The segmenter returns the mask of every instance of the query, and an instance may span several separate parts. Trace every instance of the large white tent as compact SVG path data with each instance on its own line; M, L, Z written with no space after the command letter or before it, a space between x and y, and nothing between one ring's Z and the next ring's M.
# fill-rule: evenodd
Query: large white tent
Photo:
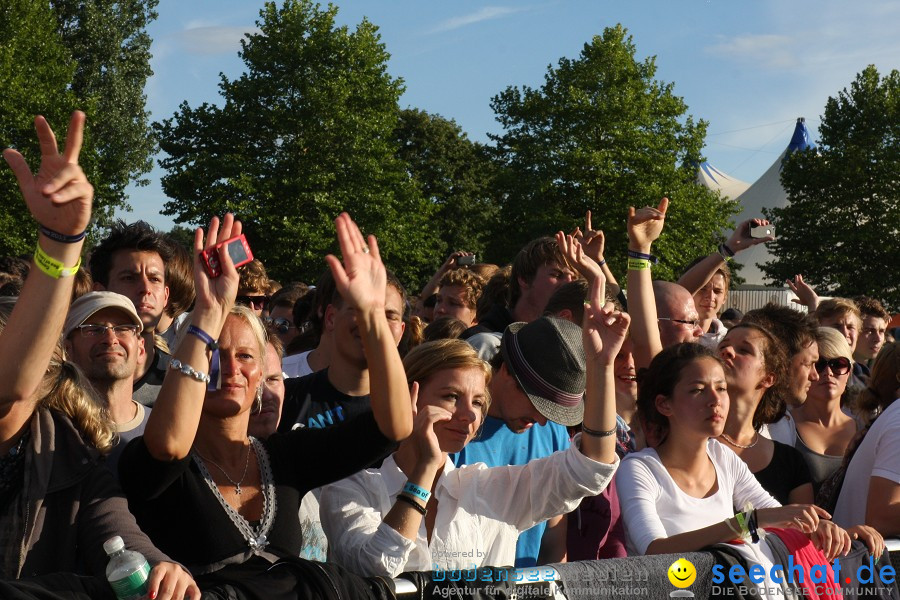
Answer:
M786 205L787 195L781 184L780 177L782 164L786 156L795 151L814 148L810 141L805 119L801 117L797 121L791 140L787 147L762 176L755 182L742 190L738 184L748 185L716 170L705 163L698 168L698 181L710 188L722 191L723 195L737 200L741 207L741 212L736 218L737 223L752 218L763 218L762 208L780 208ZM737 255L735 260L744 266L740 273L748 285L764 285L764 275L758 265L768 261L772 258L765 245L758 245ZM712 171L717 177L710 177L706 171ZM783 282L774 282L777 286ZM736 194L732 193L737 190L741 191ZM726 192L726 187L731 193Z

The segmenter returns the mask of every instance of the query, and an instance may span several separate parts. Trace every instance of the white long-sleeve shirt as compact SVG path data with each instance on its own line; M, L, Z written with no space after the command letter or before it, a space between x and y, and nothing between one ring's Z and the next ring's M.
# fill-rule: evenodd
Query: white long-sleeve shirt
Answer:
M583 497L598 494L608 485L618 465L596 462L582 454L575 446L523 465L491 468L480 462L458 468L448 459L433 492L439 504L430 545L423 518L416 541L407 539L383 521L407 480L392 456L386 459L380 469L369 469L324 487L321 498L321 521L328 540L330 559L361 575L368 576L392 576L408 570L460 569L489 565L512 565L518 534L536 523L573 510Z

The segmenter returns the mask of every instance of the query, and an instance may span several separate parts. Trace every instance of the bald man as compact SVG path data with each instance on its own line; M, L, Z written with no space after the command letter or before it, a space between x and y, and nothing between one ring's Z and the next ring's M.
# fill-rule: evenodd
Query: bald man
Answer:
M686 288L675 283L657 280L653 283L660 339L663 349L684 342L698 342L702 332L699 324L699 316L695 306L693 298Z

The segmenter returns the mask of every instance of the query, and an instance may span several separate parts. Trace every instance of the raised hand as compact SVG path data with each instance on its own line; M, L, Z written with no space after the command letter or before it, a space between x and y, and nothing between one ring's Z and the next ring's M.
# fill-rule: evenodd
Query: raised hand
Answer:
M599 264L604 261L605 236L602 230L593 230L591 221L592 213L588 209L585 216L585 229L583 233L580 228L576 228L573 236L582 246L585 254Z
M736 253L753 246L775 240L774 236L769 236L762 238L754 238L750 236L750 230L752 227L769 225L769 221L765 219L749 219L739 224L734 231L726 243L729 249Z
M217 216L211 219L205 241L203 228L199 228L195 231L194 250L194 277L196 292L195 311L207 309L215 313L222 323L234 304L239 284L239 275L228 252L219 252L218 256L222 274L212 279L205 270L200 255L204 250L212 248L218 243L239 235L242 230L242 223L234 218L233 214L227 213L221 221Z
M598 361L601 365L612 365L621 348L628 331L630 323L630 315L617 311L612 303L605 303L604 279L602 275L591 284L590 302L585 304L583 326L583 341L586 359Z
M664 226L665 216L669 202L668 198L662 198L657 208L645 207L637 210L633 207L629 207L628 222L629 249L645 253L649 252L651 245L660 235Z
M337 290L345 301L358 311L368 311L379 310L383 314L387 281L386 271L381 259L376 239L373 235L368 236L368 245L356 224L347 213L341 213L335 220L337 235L343 259L343 264L334 255L328 255L326 259L334 277Z
M432 476L444 465L444 455L437 436L434 430L434 425L439 422L452 420L453 414L441 407L431 405L427 405L418 410L414 419L414 425L411 439L414 443L417 457L417 468Z
M76 110L71 117L63 153L59 153L56 137L46 120L41 116L35 117L35 126L40 144L41 160L37 173L33 174L21 153L13 149L4 150L3 155L16 177L19 187L31 214L41 225L53 231L66 235L78 235L85 230L90 220L93 195L93 188L77 163L82 144L85 119L85 113Z
M786 284L797 297L791 301L809 307L810 312L814 311L818 304L819 298L814 289L805 282L801 274L797 274L793 280L790 279L786 280Z
M604 277L602 270L598 263L584 252L583 245L572 235L566 235L561 231L556 234L557 244L566 260L569 265L580 273L588 282L592 282L598 277Z

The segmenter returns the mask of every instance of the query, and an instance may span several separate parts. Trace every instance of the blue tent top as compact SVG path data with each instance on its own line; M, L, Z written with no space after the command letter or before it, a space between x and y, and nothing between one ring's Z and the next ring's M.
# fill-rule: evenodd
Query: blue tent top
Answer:
M789 153L799 150L815 149L815 146L809 141L809 133L805 123L805 118L801 117L797 119L797 121L794 132L788 147L788 153Z

